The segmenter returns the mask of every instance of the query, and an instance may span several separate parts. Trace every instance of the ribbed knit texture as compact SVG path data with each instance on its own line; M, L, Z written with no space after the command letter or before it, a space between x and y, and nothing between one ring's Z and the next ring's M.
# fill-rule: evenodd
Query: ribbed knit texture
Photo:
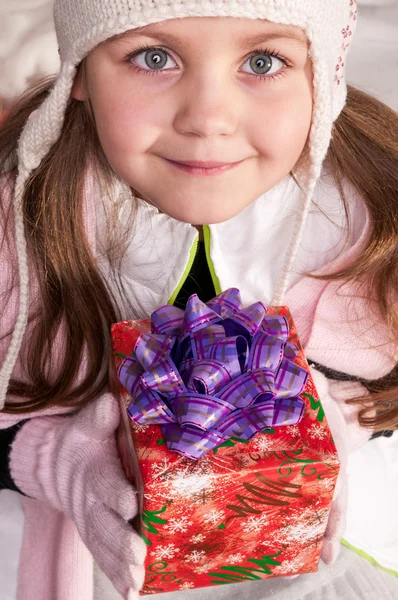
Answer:
M136 492L125 477L116 448L115 432L120 420L120 409L117 401L108 393L85 407L74 416L60 416L36 418L29 421L16 437L11 449L10 458L11 473L16 484L26 495L48 504L66 515L74 522L83 541L96 558L100 567L115 584L124 597L138 598L138 591L143 584L146 549L145 543L127 522L136 516L138 506Z

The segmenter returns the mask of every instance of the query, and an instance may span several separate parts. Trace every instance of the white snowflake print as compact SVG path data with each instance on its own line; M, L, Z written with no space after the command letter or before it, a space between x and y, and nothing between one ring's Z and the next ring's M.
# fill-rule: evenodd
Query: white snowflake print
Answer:
M295 543L307 545L311 543L319 541L323 536L326 528L329 515L329 509L317 509L315 505L311 507L301 508L291 510L291 523L274 532L267 540L260 543L264 546L278 548L282 545L289 543Z
M330 490L334 487L335 483L335 481L331 479L327 478L323 478L325 479L320 479L317 483L320 488Z
M164 456L161 462L154 462L151 466L152 475L154 478L158 477L162 477L169 470L170 466L169 460L165 457Z
M304 508L300 507L295 508L291 509L290 516L291 514L291 524L301 523L306 522L312 522L317 516L316 507L310 505Z
M211 568L207 565L200 565L198 566L193 568L193 571L198 574L203 574L207 573L210 569Z
M258 517L252 516L248 517L245 521L241 523L243 530L247 533L254 532L258 532L262 530L268 523L268 518L264 514Z
M194 588L194 583L192 582L183 582L179 587L180 590L186 590Z
M185 560L186 562L190 562L195 563L201 562L206 555L206 551L201 551L193 550L190 554L186 555Z
M143 433L148 429L149 425L146 425L134 423L133 427L135 432L136 431L142 433Z
M301 435L299 427L296 425L291 425L286 428L290 435L294 437L298 437Z
M214 490L214 474L196 473L194 474L183 469L177 471L173 477L171 483L171 488L169 493L170 497L182 496L185 497L196 495L205 490L209 493Z
M310 523L302 523L300 522L293 525L289 525L280 532L282 538L286 540L302 542L304 541L318 538L319 536L323 536L325 529L325 524L323 520L319 519L314 521Z
M164 528L168 530L172 533L180 532L185 533L192 524L192 521L189 521L187 516L183 516L178 518L170 518Z
M308 434L310 438L322 440L323 439L328 436L328 431L325 426L321 425L318 425L314 423L310 428Z
M215 509L211 509L204 517L205 524L206 523L210 523L214 525L215 524L219 523L223 520L224 516L224 511Z
M179 552L179 548L174 545L176 544L171 543L170 544L161 546L159 546L153 551L151 553L157 561L158 560L170 559L172 558Z
M205 536L202 534L196 534L190 538L190 542L196 544L196 543L200 543L204 541L205 540Z
M298 572L303 566L303 558L299 556L298 556L293 559L289 561L284 561L278 570L282 573L291 573L293 574Z
M230 564L235 564L239 563L243 561L244 557L242 554L238 553L236 554L232 554L227 557L227 562Z
M264 435L260 435L255 439L253 444L255 449L259 452L265 452L269 451L272 445L272 440Z

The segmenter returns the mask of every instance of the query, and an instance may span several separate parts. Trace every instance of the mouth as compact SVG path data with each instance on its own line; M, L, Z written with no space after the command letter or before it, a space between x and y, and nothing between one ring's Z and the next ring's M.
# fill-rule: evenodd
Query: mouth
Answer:
M164 159L173 166L178 169L194 175L216 175L232 169L244 162L244 160L232 163L226 163L214 161L182 161L180 162Z

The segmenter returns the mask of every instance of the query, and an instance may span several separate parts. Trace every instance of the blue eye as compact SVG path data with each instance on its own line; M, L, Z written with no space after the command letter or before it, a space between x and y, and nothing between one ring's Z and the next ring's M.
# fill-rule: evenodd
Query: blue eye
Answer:
M134 57L135 61L140 62L142 58L144 58L145 66L150 69L153 69L157 71L164 69L167 63L169 55L166 51L160 48L152 48L145 51L138 52ZM141 68L145 69L142 64L136 65Z
M275 70L275 63L278 62L283 65L287 66L286 61L277 55L269 52L256 52L250 56L245 63L249 63L250 67L255 73L255 75L264 75L273 76L280 70L280 66Z

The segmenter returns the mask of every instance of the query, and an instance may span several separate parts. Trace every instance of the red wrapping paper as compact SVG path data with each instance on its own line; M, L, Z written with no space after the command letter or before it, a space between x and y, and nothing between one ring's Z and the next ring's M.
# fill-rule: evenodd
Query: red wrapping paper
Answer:
M142 595L280 576L288 576L316 571L340 465L328 425L311 376L301 397L306 403L306 410L301 423L259 434L247 442L232 438L196 462L167 449L160 426L137 426L128 418L127 408L132 398L120 384L118 390L123 418L118 434L119 449L127 477L140 489L141 518L136 524L148 546L145 582ZM114 364L116 370L124 357L130 355L140 333L150 332L150 320L140 321L125 321L112 325ZM290 328L290 340L301 349L295 361L309 371L289 310L285 307L267 309L268 313L281 314L287 318Z

